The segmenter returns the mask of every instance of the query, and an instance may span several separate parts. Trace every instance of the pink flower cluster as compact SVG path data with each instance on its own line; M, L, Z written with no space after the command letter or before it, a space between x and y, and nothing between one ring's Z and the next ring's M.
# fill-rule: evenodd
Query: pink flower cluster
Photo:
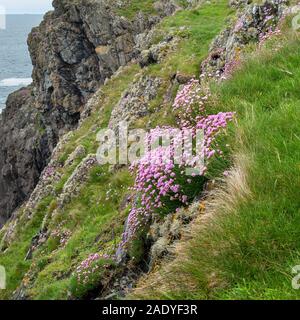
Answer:
M171 142L169 145L158 144L156 148L149 150L142 158L132 165L131 170L136 173L136 177L135 184L133 189L138 196L130 212L127 222L127 229L123 236L122 246L126 245L133 236L151 220L153 214L165 212L171 212L172 208L176 209L182 206L188 205L198 191L200 193L203 187L204 176L210 159L217 154L222 155L222 151L218 149L216 142L216 138L221 131L226 128L229 122L233 120L235 113L231 112L222 112L215 115L205 115L205 103L210 95L202 95L199 81L193 79L179 92L175 100L174 108L184 119L180 118L181 130L175 128L169 127L158 128L151 130L146 139L150 146L168 134ZM180 153L176 153L178 145L183 146L185 132L192 132L192 136L196 135L197 130L201 130L204 134L200 149L195 150L192 145L192 141L187 143L187 152L184 147L179 149ZM186 169L194 169L195 173L187 176ZM199 160L204 159L204 163Z
M137 232L142 228L147 225L151 218L151 214L144 209L146 208L143 208L135 204L130 211L129 215L127 219L127 227L122 236L122 240L120 244L119 245L119 249L123 249L127 247L126 246L133 238L137 236Z
M177 171L183 167L182 165L174 165L172 158L165 161L167 154L170 154L170 147L158 147L158 148L146 154L146 159L142 159L137 166L137 174L134 189L136 192L141 194L141 205L147 214L151 214L154 210L164 207L163 198L167 196L172 200L178 200L184 204L186 201L186 196L181 193L181 187L176 178L178 174Z
M223 80L229 79L238 68L240 66L241 62L241 61L239 57L240 56L236 56L235 58L229 61L225 64L223 73L220 79Z
M234 119L235 113L233 112L221 112L215 115L209 115L200 119L197 124L195 128L203 130L204 134L203 152L202 156L207 160L211 159L216 154L222 155L224 153L218 147L215 141L217 136L221 131L227 127L229 122L230 122Z
M267 6L263 8L264 17L264 21L265 27L263 29L267 31L262 31L259 36L259 47L262 47L265 42L269 39L275 36L281 35L280 25L284 20L286 15L282 14L279 19L278 17L278 13L274 12L274 8Z
M244 23L243 18L242 16L241 18L239 18L235 25L234 30L235 33L237 33L244 27Z
M93 254L91 254L88 258L81 262L81 264L77 267L76 271L76 275L78 283L86 284L88 283L90 278L95 272L99 270L100 266L96 264L97 261L102 260L107 260L112 259L111 256L107 255L108 254L101 255L97 253Z
M181 89L177 95L174 102L173 107L174 110L178 110L178 114L180 121L181 127L189 127L196 124L197 118L197 114L205 112L205 105L211 95L208 89L204 90L201 86L199 80L193 79Z
M260 34L259 41L259 48L261 48L265 43L267 41L271 38L275 36L278 36L282 34L280 29L278 28L277 27L274 31L271 29L270 29L265 33Z
M187 204L188 200L188 196L184 194L180 184L177 180L178 172L181 171L179 175L184 176L184 156L181 163L175 165L175 146L181 141L179 136L180 130L169 127L159 128L159 127L150 131L146 138L146 144L154 146L167 131L171 141L171 145L165 146L159 145L153 149L148 151L142 158L131 166L131 171L136 174L135 184L133 188L134 192L139 196L132 208L128 217L127 224L127 229L123 236L123 241L121 245L124 246L132 237L136 235L137 231L148 223L154 212L164 209L166 205L166 200L178 202L178 206ZM191 183L193 180L185 178L187 183Z

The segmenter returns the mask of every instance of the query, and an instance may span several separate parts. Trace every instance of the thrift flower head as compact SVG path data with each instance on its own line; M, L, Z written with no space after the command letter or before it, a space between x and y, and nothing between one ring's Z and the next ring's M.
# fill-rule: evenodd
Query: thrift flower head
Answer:
M235 114L231 112L225 112L214 115L205 115L206 111L205 104L211 94L203 94L198 80L191 80L178 94L174 103L174 109L179 112L181 130L171 127L155 128L146 136L146 142L155 148L149 148L145 155L131 166L131 171L137 175L133 189L138 198L133 205L127 221L127 229L123 236L121 246L125 246L137 233L142 228L149 223L154 214L159 214L165 212L169 213L180 207L188 205L193 199L197 191L201 192L205 179L204 177L211 159L217 154L221 154L223 152L215 147L215 141L219 133L226 128L229 122L233 120ZM201 130L204 134L203 139L200 145L200 149L195 149L192 142L187 143L188 149L183 148L183 137L187 131L192 132L193 138L196 134L197 130ZM161 138L168 135L169 144L164 145ZM189 176L186 175L187 168L196 170ZM201 159L205 160L205 165L198 167Z

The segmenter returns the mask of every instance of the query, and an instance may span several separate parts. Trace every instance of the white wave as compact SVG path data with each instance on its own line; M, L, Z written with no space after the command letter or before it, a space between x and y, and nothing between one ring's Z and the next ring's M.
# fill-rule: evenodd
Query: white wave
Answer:
M0 87L13 87L22 86L26 86L32 83L32 78L7 78L9 79L4 79L0 81Z

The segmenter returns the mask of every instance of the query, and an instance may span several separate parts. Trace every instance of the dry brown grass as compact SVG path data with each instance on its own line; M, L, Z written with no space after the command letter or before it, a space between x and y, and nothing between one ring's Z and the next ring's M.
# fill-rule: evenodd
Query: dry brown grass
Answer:
M195 236L204 231L203 229L218 228L217 219L219 215L230 214L234 214L236 208L243 202L248 200L251 196L251 192L247 182L247 175L250 165L250 161L249 157L240 154L235 157L235 164L227 177L216 182L217 187L207 193L205 213L199 208L199 217L187 228L183 237L179 243L173 248L175 259L165 262L160 269L153 272L142 277L134 290L128 297L132 299L147 299L168 298L167 292L175 293L179 286L190 292L196 291L198 286L190 275L184 271L182 267L190 262L190 249L200 244L195 240ZM219 277L216 272L210 272L207 276L208 288L211 289L215 287L226 286ZM216 248L216 255L218 250L222 250L222 243L220 247Z

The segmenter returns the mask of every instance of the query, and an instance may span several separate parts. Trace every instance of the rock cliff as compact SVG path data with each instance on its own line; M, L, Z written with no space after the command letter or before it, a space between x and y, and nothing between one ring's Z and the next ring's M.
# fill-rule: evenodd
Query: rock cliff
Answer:
M149 15L140 11L135 14L133 18L125 18L122 14L122 9L126 8L126 1L64 0L53 0L54 11L47 13L39 26L33 29L28 38L28 44L33 66L33 84L14 93L8 98L7 105L0 120L0 226L9 218L13 210L17 208L31 193L38 181L39 177L49 160L51 154L62 135L77 126L83 108L89 98L107 78L111 77L118 69L139 56L140 50L139 39L165 16L173 13L176 9L176 5L171 1L158 1L153 4L154 13Z
M226 90L238 75L238 88L246 75L252 81L249 69L242 69L246 60L270 52L268 48L272 43L277 51L283 43L288 6L285 0L270 0L257 4L242 0L234 1L221 0L212 2L178 1L184 8L157 24L164 16L172 13L176 8L171 1L131 0L117 1L107 5L105 1L54 1L55 10L47 15L41 25L32 31L29 42L34 68L32 85L11 95L2 118L0 141L1 190L2 221L11 218L0 230L0 262L7 270L7 290L0 291L0 299L111 299L128 298L135 287L138 294L145 283L158 283L160 293L169 276L161 277L161 271L172 267L180 253L177 248L196 239L192 232L198 224L203 238L191 252L207 251L206 237L202 234L212 216L210 209L214 206L215 192L228 186L223 179L232 179L233 191L225 191L240 196L243 200L249 193L243 173L231 168L233 159L238 158L247 164L246 157L232 154L236 131L241 138L242 121L246 122L252 135L252 119L249 115L253 101L246 100L250 81L244 83L245 91ZM176 200L178 196L162 198L163 210L145 213L139 205L139 197L148 192L135 189L134 172L125 166L98 166L96 160L98 131L108 128L116 129L121 120L127 121L132 129L179 126L185 116L173 106L186 88L191 88L190 83L194 84L194 92L205 93L200 102L214 119L213 111L236 110L236 120L218 141L227 146L215 163L211 163L212 173L199 180L186 179L183 171L169 175L180 182L170 191L178 193L178 186L182 186L189 196L184 203ZM289 63L279 59L277 73L279 82L284 73L289 82L292 78ZM212 261L216 260L215 247L224 250L223 240L213 248ZM209 273L208 286L215 283L215 273ZM262 97L256 86L249 97ZM268 104L262 118L268 118L272 113ZM183 276L172 269L176 283ZM269 76L274 79L273 65L269 64ZM261 229L261 213L258 211L258 229ZM151 202L157 201L155 192L151 191ZM193 117L206 112L202 107ZM11 214L17 203L23 204ZM196 271L202 259L196 259ZM215 90L212 96L209 89L211 84ZM235 266L236 255L233 249L233 260ZM252 249L253 237L248 237ZM181 109L188 110L186 102ZM222 199L226 209L229 204ZM257 147L257 138L252 145ZM255 73L261 70L256 66ZM242 234L242 247L245 242ZM299 44L295 50L297 56Z

